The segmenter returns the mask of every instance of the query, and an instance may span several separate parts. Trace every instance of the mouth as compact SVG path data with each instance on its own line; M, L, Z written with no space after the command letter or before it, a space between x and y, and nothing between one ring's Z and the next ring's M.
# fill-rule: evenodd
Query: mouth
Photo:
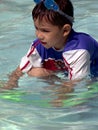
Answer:
M42 44L45 45L48 43L44 42L41 41Z

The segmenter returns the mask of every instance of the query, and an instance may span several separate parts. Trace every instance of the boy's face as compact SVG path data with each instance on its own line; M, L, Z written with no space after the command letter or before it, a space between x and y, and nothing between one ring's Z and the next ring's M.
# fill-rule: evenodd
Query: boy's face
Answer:
M38 19L34 20L34 23L36 31L36 35L38 39L39 39L44 47L49 48L53 47L58 49L62 49L64 47L67 37L68 36L63 34L65 34L65 30L62 26L62 28L57 27L59 26L52 25L52 24L48 22L43 18L41 21Z

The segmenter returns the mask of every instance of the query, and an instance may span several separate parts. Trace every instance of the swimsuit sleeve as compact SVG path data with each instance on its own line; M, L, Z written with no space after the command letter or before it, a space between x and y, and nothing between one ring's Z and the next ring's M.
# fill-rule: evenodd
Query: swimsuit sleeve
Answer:
M27 53L24 57L22 57L20 64L20 68L23 73L27 72L33 67L41 67L42 66L41 63L41 58L36 48L37 47L31 46Z
M86 76L90 73L90 56L88 51L84 49L79 49L77 50L73 50L65 52L64 52L63 56L65 65L67 67L68 71L68 75L69 79L74 80L74 79L78 79L82 78Z

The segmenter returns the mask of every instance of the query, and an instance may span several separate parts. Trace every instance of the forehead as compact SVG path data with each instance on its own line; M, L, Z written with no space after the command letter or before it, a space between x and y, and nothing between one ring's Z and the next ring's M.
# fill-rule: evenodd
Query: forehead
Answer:
M35 26L39 26L47 28L60 28L56 25L53 25L50 21L49 23L49 19L48 21L44 16L41 20L39 18L35 19L34 20L34 24Z

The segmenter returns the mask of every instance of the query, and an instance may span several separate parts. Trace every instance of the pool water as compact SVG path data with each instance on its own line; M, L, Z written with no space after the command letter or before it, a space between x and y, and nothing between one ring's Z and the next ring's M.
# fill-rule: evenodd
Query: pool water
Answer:
M40 79L29 77L25 75L19 79L19 87L12 90L6 90L0 93L0 130L97 130L98 128L98 82L96 81L91 82L88 78L76 84L72 89L66 86L62 86L63 79L59 80L51 77L48 79ZM31 43L35 38L34 28L31 13L34 4L32 0L9 0L11 1L5 0L1 0L0 3L0 86L1 88L8 78L8 74L10 74L18 65L22 56L26 53ZM72 0L75 10L75 16L74 29L78 31L89 33L91 35L98 41L98 14L97 16L98 10L98 0L90 1L92 0L81 0L83 1L76 0ZM62 73L58 76L63 77Z

